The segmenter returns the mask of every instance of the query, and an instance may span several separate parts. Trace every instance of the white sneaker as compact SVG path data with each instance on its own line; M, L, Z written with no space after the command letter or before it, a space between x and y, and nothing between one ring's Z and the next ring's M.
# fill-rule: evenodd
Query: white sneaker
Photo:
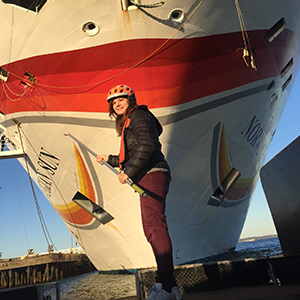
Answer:
M162 284L160 283L155 283L153 287L150 290L147 298L145 299L148 300L175 300L175 295L166 291L162 289Z
M183 297L178 286L174 286L176 287L173 287L171 292L175 298L174 300L176 299L177 300L182 300L183 298Z

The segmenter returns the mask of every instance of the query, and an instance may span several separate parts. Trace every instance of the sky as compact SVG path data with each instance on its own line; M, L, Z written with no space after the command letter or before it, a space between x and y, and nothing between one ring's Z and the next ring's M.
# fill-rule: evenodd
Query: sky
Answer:
M39 220L28 176L16 159L10 159L8 160L0 160L0 172L1 170L0 182L0 252L2 252L2 258L8 258L26 255L28 249L33 248L35 253L40 253L47 252L48 248ZM300 76L298 75L269 150L266 159L266 163L271 159L295 139L300 135L300 120L299 116L300 108ZM271 215L263 190L259 181L255 191L242 232L241 238L276 234L276 230ZM75 245L75 241L68 229L44 196L35 185L35 190L47 227L57 250L67 249Z

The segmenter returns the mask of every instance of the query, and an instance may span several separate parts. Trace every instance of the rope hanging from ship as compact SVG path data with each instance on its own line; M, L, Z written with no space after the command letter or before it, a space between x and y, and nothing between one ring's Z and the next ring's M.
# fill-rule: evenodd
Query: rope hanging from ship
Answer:
M61 90L81 89L88 88L85 90L76 92L77 94L81 93L85 93L95 88L124 74L139 66L143 63L150 59L155 55L178 33L194 14L203 2L205 0L200 0L198 4L184 21L169 38L165 41L156 49L151 53L143 59L127 69L119 73L101 81L89 84L78 86L54 86L43 84L39 82L35 82L34 85L43 89L58 93L65 94L73 94L75 91L69 92L64 92ZM23 77L5 70L7 72L11 75L21 80L23 79ZM164 1L160 1L164 3L163 4L169 0Z
M24 92L22 94L18 94L12 91L3 79L2 81L1 79L2 83L3 90L6 96L9 100L14 102L17 101L21 100L23 97L28 91L27 89L24 89ZM19 97L14 99L9 96L8 91L13 95L17 97Z
M235 0L235 3L237 11L241 29L243 40L244 43L241 49L243 53L243 55L242 56L244 61L247 66L251 65L252 68L257 71L257 68L254 61L254 55L256 51L257 50L253 47L251 47L250 39L249 38L245 24L240 6L238 0ZM249 63L248 61L249 59Z
M30 175L30 171L27 159L25 157L25 161L26 169L29 179L35 203L39 218L40 222L44 235L45 238L48 245L48 250L51 245L56 249L54 250L57 250L54 244L49 232L42 213L36 194L34 188L32 180ZM20 127L21 123L14 119L13 120L17 126L18 133L20 138L21 146L23 152L25 155L25 151L22 137Z
M48 229L44 219L34 188L27 159L25 157L25 161L26 169L30 182L30 183L34 198L36 207L41 225L44 235L48 245L48 249L51 245L57 252L57 248L55 247ZM18 132L20 139L21 147L24 154L26 154L23 142L23 136L27 139L28 143L32 148L38 158L38 154L32 146L21 127L21 123L17 120L13 118L13 122L17 125ZM75 221L71 212L62 194L55 181L52 178L52 181L60 195L66 206L70 215L73 220L73 223L76 228L77 232L78 239L80 240L80 244L82 248L84 248L84 244L80 234L80 232ZM22 134L21 136L21 132L22 130ZM51 242L52 244L49 243Z

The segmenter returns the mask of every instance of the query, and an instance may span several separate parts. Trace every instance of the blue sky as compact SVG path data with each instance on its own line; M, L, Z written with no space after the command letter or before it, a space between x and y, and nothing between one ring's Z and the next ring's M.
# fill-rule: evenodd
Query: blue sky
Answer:
M0 203L1 207L0 214L0 252L2 252L2 258L15 257L27 254L27 249L33 248L36 253L40 253L47 252L47 245L40 225L28 176L16 159L0 161L1 174L0 181ZM298 76L283 114L266 159L268 161L300 135L300 121L299 117L300 107L300 78ZM248 237L275 234L276 232L264 193L259 182L255 192L243 230L241 237ZM52 238L57 249L66 249L71 247L75 243L69 231L60 218L38 188L35 189L43 215Z
M270 160L300 135L300 120L299 116L300 108L300 75L298 74L286 106L281 118L269 150L265 162L266 163ZM242 232L241 237L257 236L267 234L276 234L276 230L270 212L260 181L259 181L253 197L253 199L249 209L247 218Z

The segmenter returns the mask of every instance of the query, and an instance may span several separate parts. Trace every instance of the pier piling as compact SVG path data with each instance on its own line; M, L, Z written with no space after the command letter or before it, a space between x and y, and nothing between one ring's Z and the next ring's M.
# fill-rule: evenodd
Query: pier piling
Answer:
M77 275L94 271L95 269L85 254L72 254L50 253L48 254L9 259L4 259L0 260L0 290L3 289L25 286L51 282Z

